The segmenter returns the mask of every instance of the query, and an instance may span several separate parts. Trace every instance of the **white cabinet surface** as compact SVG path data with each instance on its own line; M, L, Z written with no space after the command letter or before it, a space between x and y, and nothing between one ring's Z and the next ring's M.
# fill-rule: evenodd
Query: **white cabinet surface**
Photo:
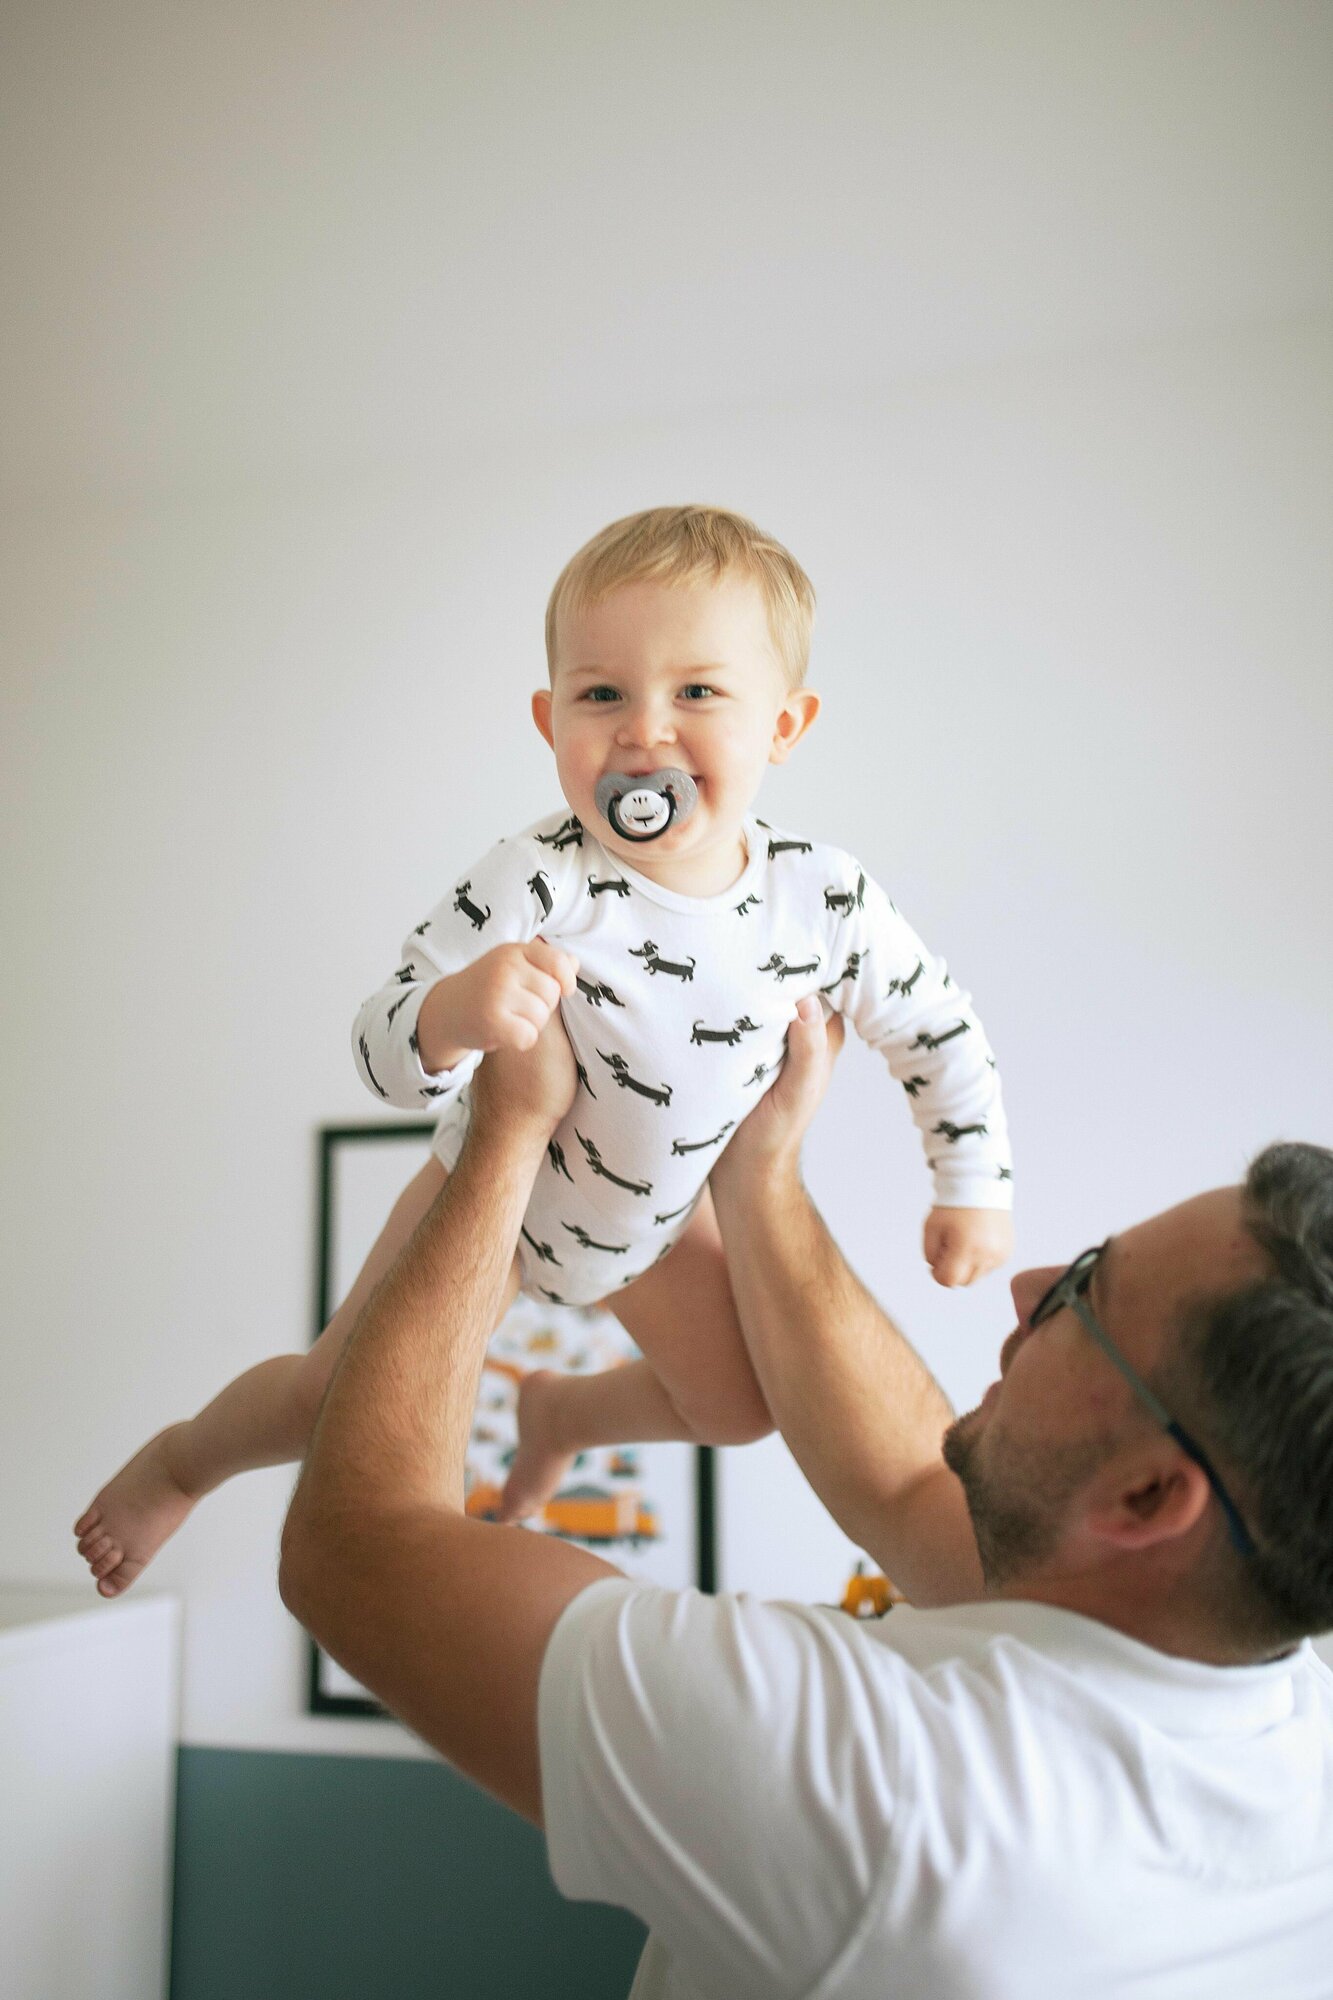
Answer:
M90 1591L74 1593L0 1584L0 1988L5 2000L163 2000L167 1990L171 1857L178 1700L179 1614L175 1600L150 1596L105 1604Z

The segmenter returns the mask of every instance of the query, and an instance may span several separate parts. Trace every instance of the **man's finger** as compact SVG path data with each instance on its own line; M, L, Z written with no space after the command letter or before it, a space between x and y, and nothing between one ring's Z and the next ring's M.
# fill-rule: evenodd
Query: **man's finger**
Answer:
M774 1087L773 1095L784 1110L799 1119L810 1115L827 1079L832 1038L820 1002L813 996L808 996L798 1004L795 1016L788 1026L782 1073Z
M474 1083L475 1102L481 1104L485 1116L518 1116L546 1124L552 1130L572 1099L576 1082L574 1059L558 1014L548 1014L530 993L523 996L520 1009L511 1009L507 1016L507 1042L481 1066Z
M812 995L803 998L797 1005L795 1017L788 1028L788 1048L800 1064L808 1064L823 1048L826 1038L822 1008L818 1000Z
M788 1030L789 1059L793 1056L801 1069L820 1058L826 1050L834 1058L841 1048L845 1032L845 1024L840 1013L826 1018L821 1002L813 995L807 995L797 1005L796 1014Z

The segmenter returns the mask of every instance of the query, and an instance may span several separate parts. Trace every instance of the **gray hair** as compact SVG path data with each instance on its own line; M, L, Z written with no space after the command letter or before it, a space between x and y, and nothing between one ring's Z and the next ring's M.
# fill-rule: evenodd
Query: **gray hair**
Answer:
M1268 1147L1253 1160L1243 1187L1243 1220L1272 1261L1272 1272L1232 1294L1188 1309L1177 1340L1159 1371L1162 1395L1185 1422L1196 1419L1200 1435L1214 1451L1257 1545L1255 1555L1241 1558L1228 1548L1215 1562L1220 1610L1234 1636L1276 1646L1333 1629L1333 1152L1311 1144L1281 1143Z

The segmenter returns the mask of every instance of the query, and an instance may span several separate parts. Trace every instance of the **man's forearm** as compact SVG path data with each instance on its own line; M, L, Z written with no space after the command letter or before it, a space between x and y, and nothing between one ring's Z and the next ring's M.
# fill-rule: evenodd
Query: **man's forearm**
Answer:
M361 1316L327 1394L284 1533L280 1585L284 1601L341 1664L458 1768L534 1821L541 1815L536 1696L550 1634L574 1595L613 1571L589 1554L548 1537L468 1519L463 1509L463 1464L487 1342L503 1302L519 1226L546 1135L478 1118L475 1100L473 1128L453 1176Z
M940 1459L940 1438L952 1414L945 1396L919 1357L852 1272L818 1215L792 1161L747 1181L740 1174L716 1174L713 1193L737 1306L751 1359L774 1421L815 1492L850 1537L882 1562L896 1584L916 1603L953 1601L979 1590L980 1571L961 1490Z
M518 1230L543 1149L536 1134L500 1131L473 1133L452 1176L397 1262L368 1302L324 1400L292 1507L293 1527L315 1513L372 1513L380 1499L398 1507L415 1499L462 1506L463 1466L487 1339L501 1312Z

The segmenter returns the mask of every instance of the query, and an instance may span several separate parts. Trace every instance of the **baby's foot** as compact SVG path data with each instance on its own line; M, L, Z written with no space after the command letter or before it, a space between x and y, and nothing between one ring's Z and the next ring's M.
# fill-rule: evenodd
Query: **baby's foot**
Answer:
M525 1375L518 1386L518 1443L495 1518L502 1522L516 1522L538 1511L557 1492L570 1470L575 1454L561 1449L554 1440L554 1418L564 1379L555 1371L535 1370Z
M177 1424L158 1434L121 1468L74 1525L79 1554L87 1561L99 1593L108 1598L117 1596L133 1584L155 1554L186 1518L197 1498L186 1491L172 1469L170 1440L181 1427Z

